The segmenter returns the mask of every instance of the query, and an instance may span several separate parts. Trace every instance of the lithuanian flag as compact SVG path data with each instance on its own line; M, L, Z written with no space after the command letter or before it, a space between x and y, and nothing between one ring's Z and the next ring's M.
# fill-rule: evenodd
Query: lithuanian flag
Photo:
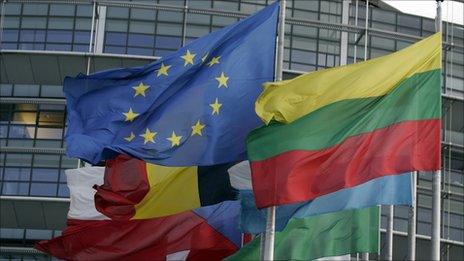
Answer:
M248 157L251 162L254 194L258 208L309 200L345 188L352 187L382 176L395 175L411 171L431 171L440 169L441 91L441 34L437 33L407 48L386 56L355 64L309 73L291 80L265 84L265 89L256 102L255 108L258 115L267 125L251 132L247 140Z

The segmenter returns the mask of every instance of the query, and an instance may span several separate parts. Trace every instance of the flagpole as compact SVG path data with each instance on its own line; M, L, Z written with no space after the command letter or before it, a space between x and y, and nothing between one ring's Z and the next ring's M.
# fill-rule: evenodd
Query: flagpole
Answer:
M267 209L266 231L265 232L262 239L264 242L261 249L261 259L266 261L274 259L274 250L275 228L275 217L276 207L272 206ZM276 61L275 80L281 82L283 74L283 64L284 42L285 26L285 22L286 0L280 0L279 17L278 32Z
M432 224L431 247L431 260L440 260L440 237L441 211L441 171L439 170L434 173L433 178L432 191L433 189L432 208ZM441 2L444 0L436 0L437 6L436 11L436 15L435 24L437 32L442 32L442 19Z
M408 232L408 253L407 260L415 260L416 258L416 224L417 202L417 176L418 172L414 171L411 175L411 185L412 203L411 207L409 209Z
M389 261L393 260L393 238L394 210L394 206L392 205L388 205L387 221L386 236L386 249L385 260Z

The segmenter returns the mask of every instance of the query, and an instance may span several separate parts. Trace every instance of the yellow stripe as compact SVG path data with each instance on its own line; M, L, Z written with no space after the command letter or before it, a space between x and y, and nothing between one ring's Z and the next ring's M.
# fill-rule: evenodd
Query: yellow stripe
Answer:
M201 206L198 188L197 167L167 167L151 164L147 164L147 173L150 185L150 190L141 202L135 206L136 212L133 219L145 219L170 215L197 208Z
M332 68L305 74L293 79L274 83L265 83L263 92L256 101L255 106L256 113L265 123L269 123L272 119L284 123L289 123L324 106L341 100L381 96L391 92L399 82L417 73L441 68L441 33L437 33L427 38L398 52L363 62L345 66Z

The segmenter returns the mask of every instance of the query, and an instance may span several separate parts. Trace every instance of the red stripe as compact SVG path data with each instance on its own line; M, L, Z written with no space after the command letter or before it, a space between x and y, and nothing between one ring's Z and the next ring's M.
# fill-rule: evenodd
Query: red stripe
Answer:
M97 210L109 217L115 220L127 220L131 218L135 215L135 205L141 201L149 191L150 187L147 175L145 162L122 154L120 154L117 158L106 161L106 165L104 179L104 184L100 186L93 186L97 191L95 195L95 205Z
M124 221L104 220L68 220L68 226L63 232L62 236L50 240L37 243L35 247L39 250L50 254L58 258L69 260L166 260L166 255L185 250L192 250L192 258L206 257L210 255L221 259L234 253L238 249L235 245L212 227L203 219L190 211L169 217L152 219Z
M351 137L337 145L323 150L311 151L297 150L286 152L265 160L251 163L253 187L256 198L256 203L259 208L310 200L315 198L341 189L355 186L381 176L393 175L415 170L430 171L440 169L440 137L441 123L439 119L409 121L392 125L386 128L378 129L372 132Z

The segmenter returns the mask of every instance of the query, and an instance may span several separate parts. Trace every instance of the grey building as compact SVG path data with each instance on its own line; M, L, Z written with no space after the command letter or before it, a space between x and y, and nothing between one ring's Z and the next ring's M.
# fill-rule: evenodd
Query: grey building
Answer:
M65 224L69 199L64 170L78 167L78 160L64 156L66 123L65 102L61 84L65 75L75 75L80 72L89 73L115 67L128 67L146 64L174 51L194 39L232 23L262 8L272 0L231 0L225 1L197 0L113 1L102 0L90 1L49 1L31 0L1 1L0 99L0 259L49 259L31 248L38 240L59 236ZM380 1L372 1L368 9L367 37L366 32L366 10L364 1L306 0L287 0L287 13L284 60L284 78L291 78L302 73L359 61L384 55L403 48L435 32L434 20L399 12ZM464 260L464 27L460 25L443 22L443 82L442 193L441 256L443 260ZM430 251L432 186L431 174L420 173L417 185L417 259L428 259ZM395 260L406 260L407 246L408 207L395 207L393 256ZM385 236L386 216L382 210L382 238L380 255L370 255L371 259L383 258L385 250Z

